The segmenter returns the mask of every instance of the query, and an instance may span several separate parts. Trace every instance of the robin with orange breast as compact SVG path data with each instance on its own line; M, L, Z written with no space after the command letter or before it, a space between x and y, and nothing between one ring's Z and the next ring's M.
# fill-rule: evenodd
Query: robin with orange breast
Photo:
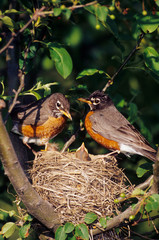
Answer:
M87 99L79 98L80 101L85 102L89 105L90 109L86 116L85 121L85 126L88 133L94 140L106 148L113 151L117 151L123 153L127 155L136 154L143 156L154 161L156 160L156 150L153 149L147 141L127 119L117 110L109 96L104 94L104 92L97 90L90 95Z
M21 135L22 137L23 143L29 146L28 143L33 143L37 145L45 145L45 150L47 150L48 141L53 138L60 133L63 129L65 125L67 118L72 119L69 111L70 109L70 105L68 101L63 94L59 93L54 93L54 94L31 103L27 105L21 105L19 104L15 106L11 114L13 122L13 126L12 131Z

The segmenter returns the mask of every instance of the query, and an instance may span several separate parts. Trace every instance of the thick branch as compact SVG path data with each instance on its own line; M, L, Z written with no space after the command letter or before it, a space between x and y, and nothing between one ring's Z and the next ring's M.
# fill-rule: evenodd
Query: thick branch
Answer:
M19 163L16 155L12 145L6 129L3 123L2 117L0 112L0 153L5 171L19 197L21 198L29 213L33 215L36 218L43 224L48 228L52 229L55 231L58 226L60 222L58 216L54 211L54 209L52 205L46 201L43 200L33 188L21 167Z
M106 231L119 226L122 222L124 222L125 219L130 219L128 218L132 215L135 215L138 211L140 207L140 203L139 201L136 205L136 207L132 209L131 205L129 208L128 208L123 212L111 219L112 220L107 221L107 224ZM100 232L104 232L103 230L99 229L94 229L93 231L93 235L96 235L102 233Z

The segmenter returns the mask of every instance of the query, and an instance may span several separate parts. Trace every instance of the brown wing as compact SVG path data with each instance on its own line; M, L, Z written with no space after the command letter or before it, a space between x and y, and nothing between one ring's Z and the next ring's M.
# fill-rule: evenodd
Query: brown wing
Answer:
M99 111L95 111L95 113L90 116L90 120L92 121L93 125L93 130L104 137L104 138L119 142L120 143L127 144L139 148L146 149L144 150L155 152L155 151L141 134L137 131L135 127L129 123L129 122L113 105L109 107Z
M27 105L22 105L18 104L13 110L11 114L11 116L14 122L18 123L22 123L26 125L37 125L37 126L41 125L46 121L48 120L48 117L50 113L50 108L46 106L48 101L48 98L44 98Z

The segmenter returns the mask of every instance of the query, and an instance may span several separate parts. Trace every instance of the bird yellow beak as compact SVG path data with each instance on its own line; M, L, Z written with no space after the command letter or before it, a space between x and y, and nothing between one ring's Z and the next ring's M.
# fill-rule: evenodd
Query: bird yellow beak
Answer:
M71 120L72 120L72 118L71 114L67 111L65 111L61 109L60 112L64 115Z
M79 101L84 102L90 105L92 104L92 102L86 99L82 98L78 98Z

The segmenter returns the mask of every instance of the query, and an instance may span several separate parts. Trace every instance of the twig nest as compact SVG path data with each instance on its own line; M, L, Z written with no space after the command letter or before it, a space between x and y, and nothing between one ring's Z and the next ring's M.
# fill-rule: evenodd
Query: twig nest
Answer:
M126 191L125 182L125 176L121 169L118 168L116 160L114 157L109 157L102 155L89 155L89 157L84 160L77 158L76 153L70 153L66 152L62 154L57 151L49 151L45 152L40 152L35 159L33 165L31 172L31 177L33 186L42 198L50 202L58 213L62 223L70 221L76 224L84 221L85 214L89 212L94 212L100 217L112 216L114 211L117 211L117 205L113 202L121 192Z

